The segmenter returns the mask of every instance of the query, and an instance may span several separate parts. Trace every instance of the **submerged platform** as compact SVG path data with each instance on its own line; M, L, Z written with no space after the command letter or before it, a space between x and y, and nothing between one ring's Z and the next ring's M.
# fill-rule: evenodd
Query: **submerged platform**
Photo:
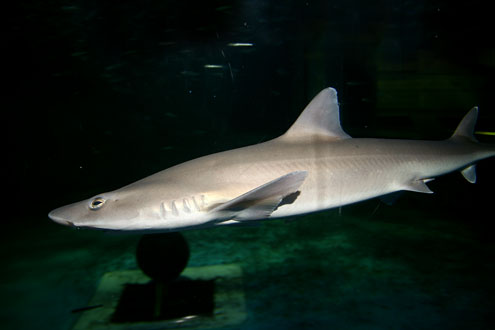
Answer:
M94 296L88 304L88 310L84 311L73 328L74 330L91 329L172 329L176 328L201 329L231 326L241 323L246 319L246 312L244 295L242 283L242 271L239 265L231 264L229 265L217 265L186 268L179 279L168 287L157 286L145 275L139 270L127 270L111 272L104 274ZM160 295L156 296L156 292L163 292L163 300Z

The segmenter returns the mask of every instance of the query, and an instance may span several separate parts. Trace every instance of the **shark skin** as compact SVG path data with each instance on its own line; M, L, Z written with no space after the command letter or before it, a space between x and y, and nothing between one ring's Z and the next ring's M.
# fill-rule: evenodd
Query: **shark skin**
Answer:
M54 221L64 225L114 230L177 231L199 228L246 223L259 220L294 216L334 208L403 190L432 194L426 183L441 175L459 170L470 183L476 182L475 162L495 155L495 147L478 143L473 135L478 112L477 106L470 110L450 138L440 141L352 138L341 129L337 93L334 88L326 88L315 97L285 134L267 142L204 156L172 167L111 192L103 193L89 199L58 208L49 213L49 217Z

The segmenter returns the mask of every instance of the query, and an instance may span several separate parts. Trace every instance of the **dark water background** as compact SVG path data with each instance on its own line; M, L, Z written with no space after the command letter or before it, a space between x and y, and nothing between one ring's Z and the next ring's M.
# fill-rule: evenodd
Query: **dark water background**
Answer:
M135 268L133 253L137 237L109 237L98 233L72 230L52 224L45 214L56 207L116 188L173 165L206 154L264 141L284 133L316 92L330 85L338 89L343 127L351 136L438 139L449 137L462 116L474 105L481 107L477 130L495 130L494 92L495 52L491 11L486 2L408 1L24 1L10 4L4 13L7 24L2 42L3 82L2 109L6 151L4 210L1 257L4 261L1 289L0 327L11 329L69 329L77 318L69 310L86 305L104 271ZM237 328L438 329L494 329L493 315L493 209L494 159L479 163L477 185L469 185L457 173L428 184L437 194L430 196L408 193L390 209L371 201L309 216L290 224L278 220L259 229L218 229L185 233L192 250L191 265L239 262L244 270L248 320ZM233 47L231 43L252 43L250 47ZM489 137L479 136L480 141L493 142Z

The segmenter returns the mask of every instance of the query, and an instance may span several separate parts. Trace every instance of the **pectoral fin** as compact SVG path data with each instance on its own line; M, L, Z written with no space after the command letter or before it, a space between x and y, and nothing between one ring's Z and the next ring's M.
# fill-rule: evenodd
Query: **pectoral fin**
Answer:
M240 221L253 220L257 220L267 218L281 203L284 198L297 192L299 188L307 176L307 171L294 171L271 181L241 195L225 203L217 206L210 211L219 213L219 219L224 219L221 221L234 220Z

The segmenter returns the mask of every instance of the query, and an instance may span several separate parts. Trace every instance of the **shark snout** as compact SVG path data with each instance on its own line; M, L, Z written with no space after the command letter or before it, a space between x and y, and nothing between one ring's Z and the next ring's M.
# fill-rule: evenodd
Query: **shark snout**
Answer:
M64 208L62 207L63 208L58 208L49 212L48 217L55 222L66 226L74 226L74 223L68 220L68 219L64 214Z

